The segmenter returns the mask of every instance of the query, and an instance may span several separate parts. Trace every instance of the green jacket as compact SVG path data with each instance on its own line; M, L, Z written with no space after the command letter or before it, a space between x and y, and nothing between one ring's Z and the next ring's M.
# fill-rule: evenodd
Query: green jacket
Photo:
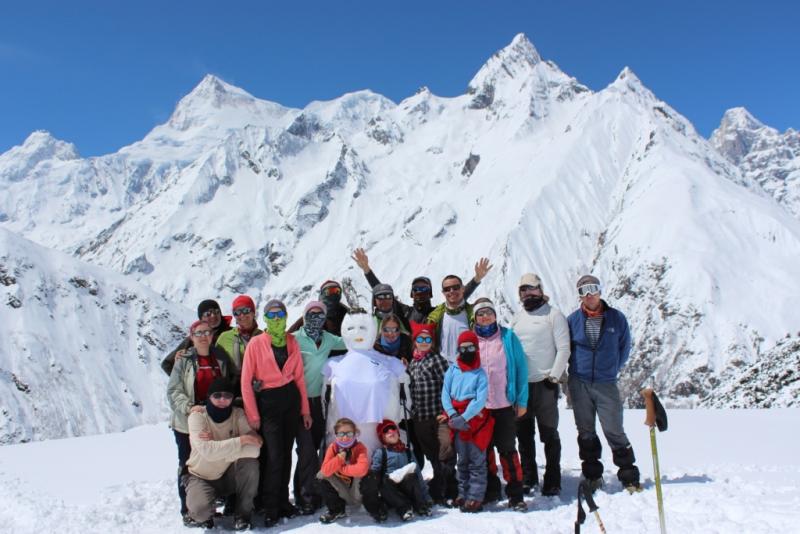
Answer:
M235 374L240 377L245 350L247 343L239 333L238 329L235 328L222 333L217 340L216 346L225 351L228 356L235 367ZM263 333L262 329L256 328L253 332L250 338L251 339L257 335Z
M446 304L442 303L433 309L428 316L427 321L430 323L435 323L437 326L435 336L436 345L435 343L436 348L441 348L441 331L440 324L446 311ZM465 303L465 309L467 317L469 330L474 327L475 322L473 305L469 303Z
M197 355L194 348L190 348L184 356L176 361L171 372L167 388L168 403L172 412L170 423L170 427L179 432L189 434L188 419L191 408L196 404L194 391L197 363ZM226 353L216 347L211 347L211 354L217 359L223 376L231 381L233 377L232 365Z
M304 328L300 328L293 334L301 350L307 394L309 398L321 396L324 390L324 379L322 372L324 366L333 350L348 350L343 339L326 331L322 332L321 342L319 346L307 335Z

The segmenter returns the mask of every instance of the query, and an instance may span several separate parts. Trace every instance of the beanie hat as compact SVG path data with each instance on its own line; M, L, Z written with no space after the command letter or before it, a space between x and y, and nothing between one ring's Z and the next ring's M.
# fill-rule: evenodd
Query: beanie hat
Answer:
M389 419L383 419L376 427L377 434L381 443L384 443L384 430L387 428L393 427L399 430L398 425L393 421Z
M495 308L491 300L485 297L477 300L473 305L473 314L477 314L479 310L485 309L489 309L496 314Z
M189 335L192 336L194 332L197 328L199 325L204 324L208 325L207 321L203 319L201 319L194 321L190 326L189 331Z
M542 283L540 278L538 275L531 273L525 273L521 278L518 287L527 286L537 287L541 287Z
M477 336L472 330L463 331L459 336L457 343L459 346L463 343L470 342L476 347L476 353L479 349L479 341Z
M432 285L431 281L428 277L422 276L418 276L412 280L412 287L418 282L422 282L432 287Z
M381 283L374 286L373 289L373 296L376 296L380 294L390 294L394 297L393 289L389 284L385 284Z
M412 321L411 324L412 335L412 339L416 339L417 336L421 334L426 333L433 337L434 337L436 331L437 323L417 323Z
M213 393L218 392L227 392L233 394L235 397L235 390L233 386L230 381L223 377L216 377L211 383L208 389L207 394L209 398Z
M197 311L198 318L202 318L204 313L210 310L216 309L217 310L221 310L220 306L216 301L211 299L207 299L202 301L198 306Z
M256 311L256 307L253 300L247 295L238 295L233 301L232 306L232 310L235 310L239 308L246 307L250 308L251 310Z
M313 300L306 304L303 313L304 317L308 311L313 308L320 308L323 313L327 314L327 308L325 304L319 301Z
M285 306L283 302L278 299L270 299L272 300L268 301L264 308L264 314L265 314L272 308L277 307L281 309L285 312L287 311Z
M577 282L576 287L580 287L589 284L593 284L600 285L600 280L596 277L592 275L585 275L581 277Z

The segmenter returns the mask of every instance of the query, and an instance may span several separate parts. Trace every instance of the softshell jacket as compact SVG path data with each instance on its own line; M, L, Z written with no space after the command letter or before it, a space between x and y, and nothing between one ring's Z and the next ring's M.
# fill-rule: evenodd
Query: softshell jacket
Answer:
M460 413L467 422L480 413L485 406L488 394L488 379L486 373L481 367L478 360L478 367L467 371L462 370L457 364L451 365L445 375L441 398L444 410L448 417L453 417ZM458 412L454 406L454 401L468 401L469 403L463 412Z
M233 328L222 333L216 341L216 346L220 348L226 352L236 368L236 373L240 375L242 367L245 350L249 341L245 341L237 328ZM262 329L255 328L250 337L250 341L256 336L263 333Z
M295 383L300 395L301 415L310 415L310 411L305 382L302 355L298 344L294 336L287 333L286 338L288 357L282 369L277 365L271 344L271 336L265 332L251 339L246 348L241 380L242 396L248 421L257 429L260 418L256 397L256 392L253 386L253 380L261 381L261 390L281 387L292 382Z
M565 316L557 309L546 302L536 310L530 312L523 309L517 312L512 321L512 328L519 338L525 352L528 365L528 382L534 383L550 378L561 379L566 370L570 353L570 342L569 329Z
M242 445L240 436L252 432L243 410L237 407L233 407L231 417L220 423L214 422L208 415L205 409L201 412L194 412L189 415L188 424L191 447L191 453L186 465L190 473L205 480L217 480L222 477L231 464L242 458L258 458L261 447L254 445ZM201 432L211 432L211 440L198 439Z
M319 347L307 334L304 328L300 328L294 335L301 350L307 393L310 398L321 396L324 390L324 378L322 371L329 357L333 351L347 351L346 346L341 338L326 331L322 331Z
M339 448L336 443L332 443L327 449L320 470L324 477L329 477L337 474L343 476L354 478L360 478L365 476L369 470L369 460L367 449L364 444L357 442L349 449L348 454L344 460L338 456Z
M606 302L602 300L604 311L601 329L596 348L592 349L591 344L586 335L585 328L587 316L582 309L578 309L568 317L571 343L571 352L569 362L569 376L575 376L584 382L599 383L612 383L617 381L619 373L627 361L630 353L631 345L631 339L628 324L624 314L617 310L608 306Z
M183 350L187 350L193 347L193 345L191 337L187 337L171 352L162 360L161 365L163 371L168 375L170 375L175 364L175 356L178 351ZM221 321L217 328L214 331L211 345L214 346L222 333L231 329L230 325L232 320L232 316L222 316Z
M528 372L526 356L518 337L512 330L501 326L499 328L504 350L506 357L506 396L511 405L522 406L527 406L528 396L528 385L527 378ZM484 343L484 338L478 336L479 343Z
M167 387L168 402L172 412L170 423L171 428L185 434L189 433L188 423L187 419L191 409L196 403L194 390L197 367L197 354L192 347L186 354L175 363ZM219 365L222 376L232 381L232 365L226 353L216 347L211 347L210 354L214 356Z

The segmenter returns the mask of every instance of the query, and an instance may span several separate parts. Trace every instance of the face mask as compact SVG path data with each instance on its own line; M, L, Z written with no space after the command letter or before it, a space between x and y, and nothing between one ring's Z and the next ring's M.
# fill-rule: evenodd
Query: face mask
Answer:
M325 325L326 317L324 313L320 312L316 312L314 313L306 313L304 320L304 330L309 337L316 342L318 342L322 335L323 326Z
M209 416L215 423L221 423L226 420L231 416L233 407L232 403L225 408L218 408L212 403L210 399L206 399L206 409Z
M468 365L471 365L475 360L477 354L476 352L473 352L469 353L462 353L459 355L459 359L464 363Z
M348 449L352 447L355 443L357 439L354 435L352 438L339 438L337 437L335 441L338 446L342 449Z
M523 306L526 311L534 311L540 307L544 304L544 296L526 296L523 300Z
M489 325L483 326L475 324L475 331L478 336L486 338L486 337L490 337L496 333L499 328L496 322Z
M272 337L272 344L278 347L282 347L286 345L286 317L278 318L278 317L266 319L267 327L267 333Z

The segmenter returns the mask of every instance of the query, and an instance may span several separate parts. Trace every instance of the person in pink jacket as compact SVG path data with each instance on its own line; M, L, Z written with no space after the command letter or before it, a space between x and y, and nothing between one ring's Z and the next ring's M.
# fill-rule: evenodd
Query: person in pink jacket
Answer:
M242 392L246 417L253 428L259 430L263 438L261 484L261 497L265 514L265 526L273 526L283 517L294 517L299 512L289 501L289 487L291 467L291 452L300 419L307 430L312 425L305 382L302 355L298 344L293 335L286 333L287 314L285 305L281 301L273 299L265 305L266 332L251 339L246 348L242 370Z

